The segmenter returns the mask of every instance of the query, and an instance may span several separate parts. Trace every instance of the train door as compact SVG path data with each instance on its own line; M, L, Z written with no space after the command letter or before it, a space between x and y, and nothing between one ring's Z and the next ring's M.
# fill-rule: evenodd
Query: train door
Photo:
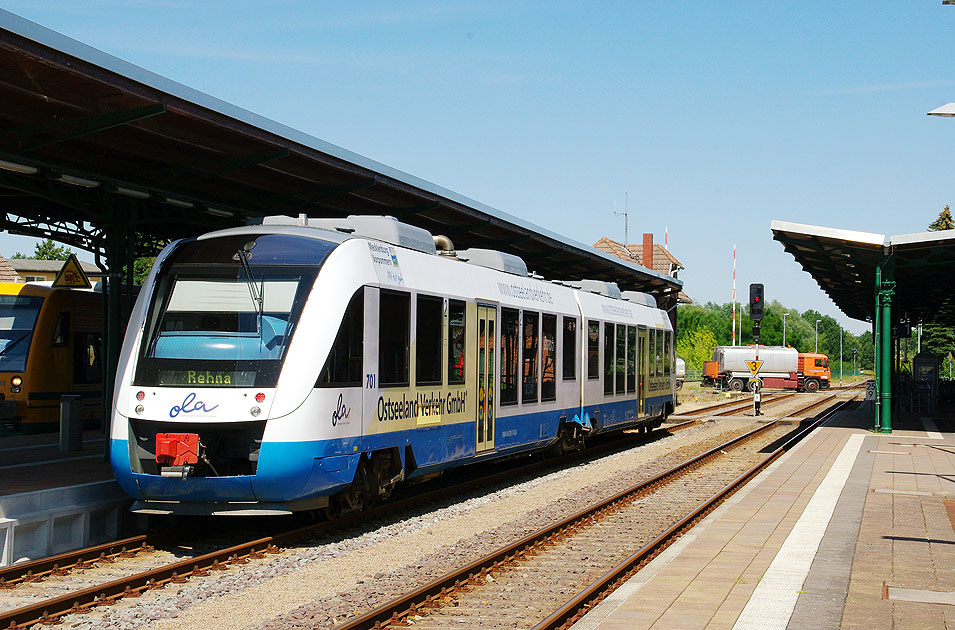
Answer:
M647 328L644 326L639 326L637 351L638 361L638 385L637 389L638 395L638 414L642 416L645 410L645 403L646 389L648 382L648 351Z
M494 449L494 433L496 417L496 402L494 394L496 379L495 368L497 355L495 338L496 332L496 307L478 304L477 309L477 349L477 391L476 452L480 453Z

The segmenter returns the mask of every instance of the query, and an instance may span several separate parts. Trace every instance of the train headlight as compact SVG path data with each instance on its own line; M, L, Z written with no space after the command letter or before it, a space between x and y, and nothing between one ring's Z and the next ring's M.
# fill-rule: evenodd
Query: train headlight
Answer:
M256 402L260 403L264 402L265 398L265 394L262 392L260 392L256 394L255 398Z
M135 411L138 415L142 415L144 412L144 406L140 404L135 407Z
M261 409L257 406L253 406L250 410L250 414L254 417L256 417L260 415L261 411Z
M22 383L22 378L18 375L11 378L11 385L15 387L20 387Z

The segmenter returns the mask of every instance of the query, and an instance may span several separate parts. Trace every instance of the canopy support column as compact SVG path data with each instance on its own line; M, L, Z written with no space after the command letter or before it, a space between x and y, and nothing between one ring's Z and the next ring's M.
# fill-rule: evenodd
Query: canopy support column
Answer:
M887 256L883 256L882 260L876 268L876 328L875 332L877 397L876 406L876 432L891 433L892 381L893 364L892 349L892 321L891 306L895 294L894 265Z

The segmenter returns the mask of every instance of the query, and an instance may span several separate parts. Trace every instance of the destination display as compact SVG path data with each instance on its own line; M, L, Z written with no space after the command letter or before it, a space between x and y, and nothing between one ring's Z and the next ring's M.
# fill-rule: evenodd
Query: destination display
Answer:
M159 374L159 385L175 386L179 385L186 386L219 387L253 387L255 383L256 371L201 370L176 370L160 369Z

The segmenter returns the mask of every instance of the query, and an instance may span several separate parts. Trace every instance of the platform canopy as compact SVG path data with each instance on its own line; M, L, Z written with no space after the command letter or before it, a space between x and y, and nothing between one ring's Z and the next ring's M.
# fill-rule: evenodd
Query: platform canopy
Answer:
M816 281L822 289L846 315L855 319L872 321L875 312L876 270L877 265L893 265L895 289L893 308L894 318L898 321L937 323L955 326L955 230L917 233L894 236L776 221L772 221L771 228L774 237Z
M649 292L674 305L681 281L626 261L440 187L252 113L145 70L0 9L0 227L14 232L51 237L90 251L101 251L110 228L127 232L125 249L141 254L153 253L158 242L245 223L251 218L277 214L340 217L355 214L387 215L451 238L457 248L494 248L523 257L529 269L549 279L593 279L617 281L621 288ZM584 208L579 220L587 221Z

